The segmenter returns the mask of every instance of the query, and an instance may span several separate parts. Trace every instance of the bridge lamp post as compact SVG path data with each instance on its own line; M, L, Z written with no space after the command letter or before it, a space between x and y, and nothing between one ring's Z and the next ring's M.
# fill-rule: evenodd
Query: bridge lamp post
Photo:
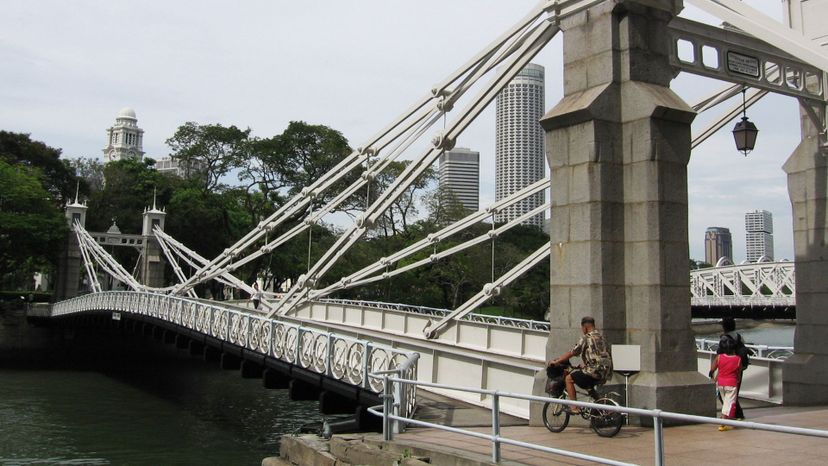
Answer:
M740 122L739 120L732 131L737 149L745 155L745 156L754 149L758 133L758 130L754 123L750 122L746 114L746 110L745 95L746 89L743 89L742 93L743 97L743 115Z

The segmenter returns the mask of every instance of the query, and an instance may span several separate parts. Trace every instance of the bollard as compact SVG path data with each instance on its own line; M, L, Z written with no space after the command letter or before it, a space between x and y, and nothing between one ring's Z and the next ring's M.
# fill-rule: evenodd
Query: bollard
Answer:
M655 466L664 466L664 457L663 434L663 423L660 416L661 410L654 410L653 418L654 422L654 436L655 458Z
M499 463L501 459L501 447L499 439L500 435L499 414L499 395L496 391L493 395L492 404L492 432L493 436L492 455L492 461L495 463Z
M386 374L384 378L383 405L383 437L384 441L389 441L393 440L393 434L391 428L391 420L389 416L391 412L393 398L389 378Z

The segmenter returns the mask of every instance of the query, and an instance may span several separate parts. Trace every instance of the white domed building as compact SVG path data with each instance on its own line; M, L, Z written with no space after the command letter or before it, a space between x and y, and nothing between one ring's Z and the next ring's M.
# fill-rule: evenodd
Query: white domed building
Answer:
M125 107L117 114L115 125L111 127L107 130L108 140L108 144L103 150L105 163L128 158L142 160L144 155L142 147L144 131L137 126L137 120L135 112L132 108Z

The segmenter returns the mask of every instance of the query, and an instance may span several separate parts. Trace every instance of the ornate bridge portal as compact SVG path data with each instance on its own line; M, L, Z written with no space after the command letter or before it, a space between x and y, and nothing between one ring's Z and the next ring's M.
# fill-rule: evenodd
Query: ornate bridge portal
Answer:
M828 351L821 342L828 336L828 315L823 308L828 296L824 279L828 274L828 166L826 162L826 74L828 58L817 39L826 35L825 24L812 19L828 15L828 2L790 0L787 28L736 0L690 0L686 1L729 23L727 29L676 18L683 8L681 0L543 0L518 22L337 165L291 199L215 259L204 258L153 229L167 253L180 255L199 269L189 277L177 268L178 284L164 290L131 283L133 290L184 295L199 283L215 279L244 288L232 273L258 257L276 253L281 245L303 233L352 196L357 196L392 161L405 156L412 161L387 189L371 197L372 202L285 295L264 302L268 317L293 317L313 301L335 291L386 278L494 238L514 222L493 229L489 234L437 252L442 240L532 194L550 190L551 240L457 309L432 322L416 344L445 355L445 347L430 347L460 329L459 320L541 260L551 260L551 311L544 358L564 353L578 336L580 317L591 313L611 343L637 345L641 348L640 372L630 380L629 400L633 406L707 415L714 413L708 380L696 372L697 362L691 327L691 298L688 288L687 165L693 148L717 125L693 139L690 126L695 116L747 87L797 98L801 107L802 141L785 164L793 210L797 286L770 288L760 265L752 279L744 270L699 277L697 292L749 295L756 299L787 287L798 305L795 351L784 367L783 390L786 403L828 403ZM564 98L541 119L551 176L349 276L331 280L325 289L319 286L338 260L376 225L381 215L458 137L513 77L558 33L564 33ZM731 82L732 86L691 108L669 86L678 72L690 72ZM322 207L308 213L311 202L354 171L361 176ZM99 265L127 282L131 278L88 243ZM520 372L518 363L480 363L487 370ZM427 247L435 252L429 259L410 263L402 260ZM542 394L546 375L538 371L534 377L534 393ZM453 368L450 357L431 369ZM455 348L454 359L466 357L466 348ZM416 144L431 130L431 144ZM284 225L286 233L274 238L271 232ZM453 108L475 89L463 108ZM419 154L411 148L429 146Z

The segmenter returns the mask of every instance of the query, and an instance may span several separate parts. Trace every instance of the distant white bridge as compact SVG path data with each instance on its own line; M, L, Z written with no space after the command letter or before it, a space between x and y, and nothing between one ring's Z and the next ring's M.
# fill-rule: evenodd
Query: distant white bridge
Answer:
M693 270L690 275L691 305L695 308L707 307L748 308L795 308L795 294L796 288L794 262L782 262L761 262Z

